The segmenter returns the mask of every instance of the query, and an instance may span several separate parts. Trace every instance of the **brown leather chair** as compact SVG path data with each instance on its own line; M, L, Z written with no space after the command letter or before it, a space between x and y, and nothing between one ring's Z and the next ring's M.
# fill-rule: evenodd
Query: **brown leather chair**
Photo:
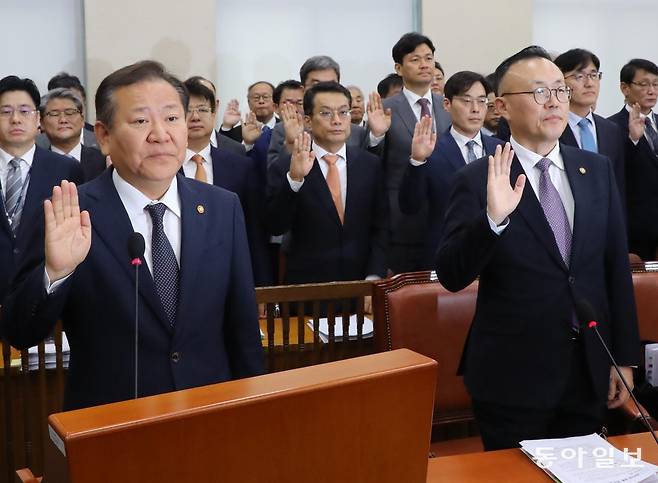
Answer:
M634 265L632 274L637 310L639 330L641 340L648 341L658 342L658 271L652 270L646 268L651 268L651 262L646 264Z
M456 376L463 346L474 314L478 283L474 283L458 293L451 293L432 277L430 271L401 274L375 283L373 294L375 348L380 351L408 348L438 361L438 376L433 419L434 439L440 440L432 445L432 450L439 456L482 451L482 444L479 437L462 437L473 433L471 426L474 421L470 399L461 376ZM445 439L457 435L459 439Z

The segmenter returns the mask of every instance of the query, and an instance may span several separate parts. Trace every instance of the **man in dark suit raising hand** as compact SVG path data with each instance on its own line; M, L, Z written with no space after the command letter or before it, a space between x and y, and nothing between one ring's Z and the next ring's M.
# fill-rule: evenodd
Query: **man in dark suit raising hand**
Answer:
M259 374L264 367L257 321L256 302L243 215L237 195L178 174L187 144L186 114L189 96L182 83L156 62L144 61L123 68L104 78L96 94L96 134L104 154L112 156L113 167L77 190L74 184L65 182L53 189L52 201L45 201L45 240L36 229L32 247L37 247L24 258L5 305L2 320L4 332L14 347L31 347L48 335L60 317L70 342L71 354L64 409L73 409L129 399L134 395L134 348L135 276L127 243L133 232L142 233L146 244L139 280L139 397Z
M543 49L531 46L504 61L497 69L500 96L494 101L511 128L510 146L496 148L496 155L474 161L457 173L447 212L443 237L438 251L436 268L440 282L450 290L459 291L479 276L479 289L474 319L463 351L462 368L486 449L513 448L522 440L588 434L601 429L605 408L619 406L629 397L593 331L580 327L575 315L575 302L586 298L598 311L598 327L627 379L632 382L631 366L639 362L639 338L621 206L613 170L609 158L557 142L567 123L570 93L561 72Z

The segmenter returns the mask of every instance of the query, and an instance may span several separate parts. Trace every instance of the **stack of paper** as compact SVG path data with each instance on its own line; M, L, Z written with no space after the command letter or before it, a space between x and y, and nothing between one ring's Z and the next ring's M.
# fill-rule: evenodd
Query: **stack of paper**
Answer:
M329 339L329 323L328 318L318 318L319 332L319 338L325 343L327 343ZM365 316L363 320L362 334L363 338L369 338L373 336L373 321ZM357 340L357 315L351 315L349 321L349 330L348 334L349 340ZM336 316L334 329L335 341L343 341L343 325L341 316ZM314 322L312 318L307 323L309 327L313 330L314 326Z
M56 348L53 338L48 338L45 343L45 369L51 369L56 368ZM35 346L28 349L29 358L28 359L28 370L35 370L39 369L39 363L38 346ZM69 362L70 350L68 341L64 332L62 332L62 357L63 367L67 369Z
M605 483L622 482L627 483L658 482L658 467L640 460L641 452L639 448L626 448L622 451L615 448L597 434L592 434L585 436L557 439L527 440L520 443L522 451L527 455L554 480L564 483Z

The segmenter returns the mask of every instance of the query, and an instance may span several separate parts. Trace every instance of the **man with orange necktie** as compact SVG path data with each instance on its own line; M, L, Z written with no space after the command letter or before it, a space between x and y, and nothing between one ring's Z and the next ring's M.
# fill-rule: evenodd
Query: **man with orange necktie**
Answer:
M387 242L387 207L384 189L383 172L379 158L363 149L345 144L350 134L351 116L351 96L348 90L336 82L320 82L304 93L304 121L311 134L301 133L296 139L292 155L282 156L268 168L267 224L274 235L290 232L285 279L286 283L308 283L383 277L386 273L385 255Z
M268 258L267 243L263 219L264 187L253 160L248 158L211 145L210 138L215 126L216 114L215 94L197 78L192 77L184 82L190 96L190 103L187 117L188 137L188 145L182 167L182 171L186 177L215 185L236 193L239 197L244 211L255 284L259 286L270 285L272 281L270 263Z

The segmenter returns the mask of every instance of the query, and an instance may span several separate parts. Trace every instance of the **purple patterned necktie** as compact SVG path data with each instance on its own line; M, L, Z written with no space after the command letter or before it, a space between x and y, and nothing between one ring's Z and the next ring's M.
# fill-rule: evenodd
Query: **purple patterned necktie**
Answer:
M539 194L539 200L547 220L554 235L558 248L563 259L568 267L570 257L572 237L572 233L564 206L558 192L550 178L548 169L552 162L549 158L542 158L535 166L541 171L538 190Z
M429 107L429 100L425 98L420 98L417 102L419 103L421 107L421 111L420 115L421 119L426 116L431 118L431 113Z

